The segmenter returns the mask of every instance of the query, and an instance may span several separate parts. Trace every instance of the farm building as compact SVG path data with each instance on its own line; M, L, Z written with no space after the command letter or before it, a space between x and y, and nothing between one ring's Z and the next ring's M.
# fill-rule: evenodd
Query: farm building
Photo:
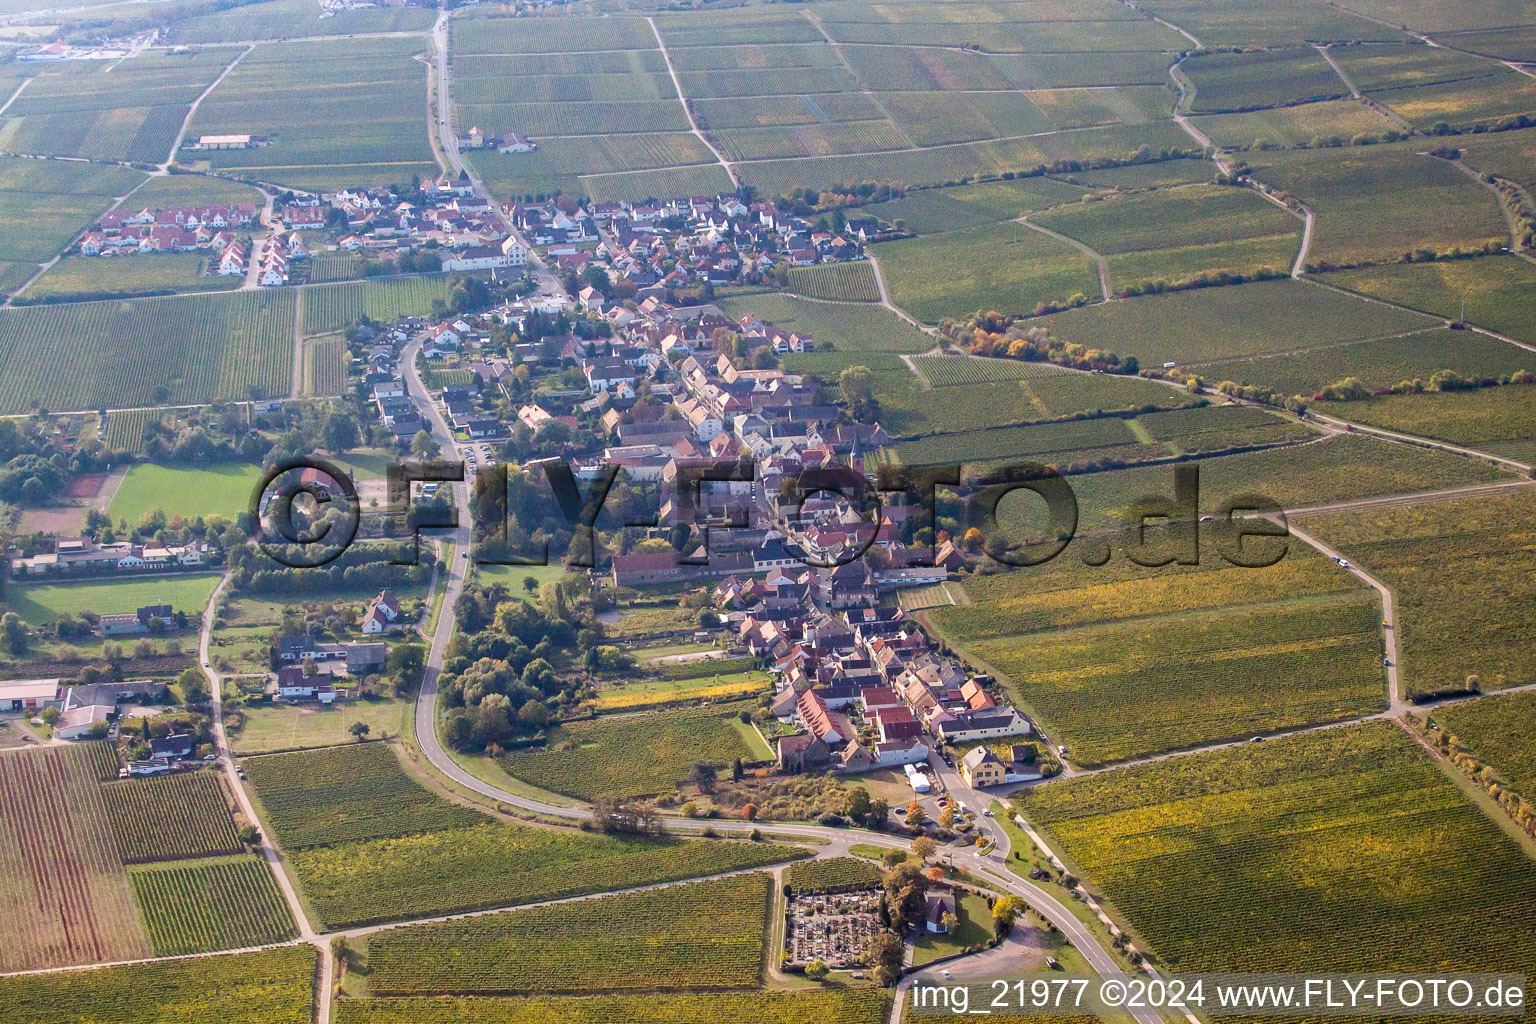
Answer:
M45 680L20 680L0 681L0 710L39 710L48 703L57 699L60 679L47 679Z

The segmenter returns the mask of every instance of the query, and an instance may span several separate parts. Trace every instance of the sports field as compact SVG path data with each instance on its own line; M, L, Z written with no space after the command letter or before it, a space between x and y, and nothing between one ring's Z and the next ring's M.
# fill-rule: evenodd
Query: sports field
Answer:
M249 508L253 490L262 475L258 466L242 463L230 463L201 468L179 467L143 464L132 467L107 511L114 521L125 520L131 525L138 524L148 515L158 510L170 517L194 518L218 515L230 519Z

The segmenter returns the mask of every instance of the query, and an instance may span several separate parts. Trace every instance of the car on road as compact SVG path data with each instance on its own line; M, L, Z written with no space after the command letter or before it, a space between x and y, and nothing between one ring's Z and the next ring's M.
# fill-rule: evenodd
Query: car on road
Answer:
M942 975L945 980L951 980L953 976L950 970L946 968L942 970Z
M1254 736L1250 738L1250 742L1254 743L1263 742L1265 737L1262 736Z
M1350 568L1350 563L1345 559L1340 559L1339 564L1342 567L1347 569Z
M982 810L985 817L995 817L994 812L990 808Z
M1059 745L1058 750L1059 754L1063 756L1067 755L1069 749L1064 745Z

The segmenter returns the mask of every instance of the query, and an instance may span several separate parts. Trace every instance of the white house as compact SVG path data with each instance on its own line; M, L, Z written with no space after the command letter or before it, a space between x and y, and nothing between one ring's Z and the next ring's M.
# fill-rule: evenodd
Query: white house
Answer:
M443 260L443 270L448 271L470 271L495 269L513 266L512 258L496 246L471 246L458 255Z

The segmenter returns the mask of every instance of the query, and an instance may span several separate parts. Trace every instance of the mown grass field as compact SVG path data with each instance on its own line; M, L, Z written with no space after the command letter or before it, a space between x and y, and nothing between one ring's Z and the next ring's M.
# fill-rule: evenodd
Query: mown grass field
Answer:
M1449 319L1465 316L1467 321L1531 343L1536 343L1536 327L1528 313L1536 301L1536 266L1510 255L1462 260L1363 268L1325 276L1325 282Z
M578 1024L612 1024L639 1019L660 1019L676 1024L800 1024L811 1019L828 1024L880 1024L890 1012L891 995L877 990L723 993L647 996L426 999L344 999L335 1003L336 1024L543 1024L553 1019Z
M207 258L194 252L124 258L66 257L52 267L25 291L23 298L27 300L64 300L75 298L129 297L181 291L218 291L239 288L244 278L206 274Z
M1068 744L1075 762L1091 766L1212 742L1372 713L1384 706L1384 684L1378 656L1378 604L1373 594L1331 563L1296 544L1284 560L1266 570L1233 567L1209 551L1199 568L1146 569L1119 558L1101 569L1087 569L1068 556L1043 566L969 581L965 589L975 603L927 612L948 641L996 668L1018 700L1036 711L1057 742Z
M546 748L515 752L500 760L507 772L545 790L585 799L609 792L626 796L646 795L667 792L680 785L696 760L727 768L733 759L754 760L754 752L737 729L734 717L745 705L640 713L564 724L553 736Z
M0 996L7 1008L7 1020L16 1024L91 1024L106 1019L134 1024L177 1019L215 1020L228 1024L310 1024L317 950L305 944L250 953L176 960L29 977L0 978Z
M1434 324L1422 315L1364 302L1303 283L1286 280L1173 293L1069 311L1045 318L1039 323L1059 337L1087 346L1138 356L1143 366L1158 366L1170 360L1180 364L1249 355L1292 351L1321 345L1390 335Z
M114 521L125 520L131 525L139 523L149 514L157 510L165 512L168 517L180 516L187 519L217 515L230 519L249 508L252 492L261 475L259 467L240 463L216 465L204 468L189 468L142 464L132 467L108 509Z
M1406 694L1413 695L1463 687L1469 675L1477 675L1484 690L1536 681L1536 661L1529 642L1528 604L1536 587L1536 527L1536 495L1520 493L1317 518L1309 522L1309 529L1392 587L1396 597L1399 655Z
M1010 223L884 243L871 247L881 266L893 302L914 318L929 323L986 309L1009 313L1027 313L1043 302L1063 302L1077 294L1091 299L1101 294L1093 260L1072 246L1018 224Z
M1522 848L1481 812L1408 736L1390 722L1347 727L1159 763L1027 791L1017 801L1025 816L1059 843L1080 873L1126 916L1163 965L1175 971L1475 971L1491 964L1529 972L1533 959L1530 931L1536 916L1536 876Z
M4 310L0 324L0 411L17 414L37 405L55 411L202 403L217 399L287 396L293 345L294 295L291 291L264 290L122 301L91 302Z
M1371 391L1416 379L1427 382L1436 371L1448 369L1469 380L1496 379L1519 370L1536 370L1536 353L1477 333L1440 329L1403 336L1328 347L1292 354L1195 364L1195 369L1207 378L1262 385L1281 394L1309 396L1325 386L1353 376Z
M1257 178L1302 199L1316 214L1313 244L1307 262L1311 267L1350 266L1368 261L1392 262L1419 248L1445 253L1454 247L1476 249L1491 241L1507 244L1509 233L1494 194L1447 162L1395 144L1337 149L1283 151L1251 155ZM1400 216L1402 210L1414 210L1414 217Z
M672 887L615 895L440 924L394 929L368 939L368 993L374 996L541 994L748 988L761 984L770 908L771 876L760 872Z
M351 701L341 708L319 709L306 706L247 706L239 710L242 726L231 734L231 749L243 755L350 744L354 739L348 731L352 724L360 721L370 726L370 736L375 739L398 735L403 731L405 715L413 705L392 697Z
M1536 792L1536 694L1527 692L1496 696L1448 706L1434 711L1431 717L1464 746L1489 765L1520 794L1528 796Z
M240 856L193 863L136 867L130 875L155 956L171 956L257 946L285 941L298 936L298 929L271 869L264 859L254 856Z
M174 610L185 612L194 619L201 613L220 578L216 573L193 573L151 578L17 586L10 591L10 607L35 626L49 626L65 613L77 617L86 610L101 614L130 613L141 607L154 604L170 604Z
M1536 455L1536 387L1513 385L1465 391L1385 396L1345 403L1316 403L1318 411L1372 426L1451 442L1458 445L1528 462Z

